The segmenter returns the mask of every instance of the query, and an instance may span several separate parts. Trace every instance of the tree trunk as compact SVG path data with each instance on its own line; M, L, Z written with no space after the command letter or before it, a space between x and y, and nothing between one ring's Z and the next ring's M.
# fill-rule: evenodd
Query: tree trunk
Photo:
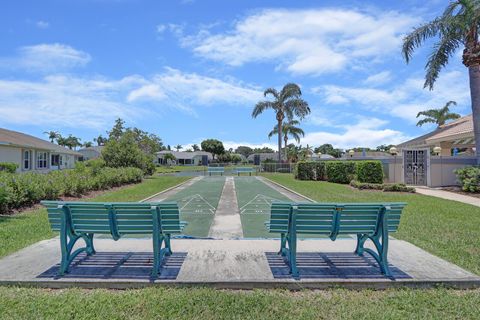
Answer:
M286 135L284 136L285 148L284 152L285 154L285 158L288 163L288 155L287 148L288 136Z
M469 73L470 87L472 106L472 116L473 120L474 132L476 151L475 153L477 161L477 165L480 165L480 65L469 66Z
M276 117L276 118L278 122L278 162L281 163L282 161L282 156L281 152L282 144L282 127L284 116L285 115L281 112L277 112Z

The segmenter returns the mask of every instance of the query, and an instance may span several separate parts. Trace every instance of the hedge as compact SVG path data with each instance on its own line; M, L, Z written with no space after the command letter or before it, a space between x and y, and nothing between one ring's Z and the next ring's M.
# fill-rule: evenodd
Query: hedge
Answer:
M356 163L356 173L358 181L364 183L370 183L379 184L383 183L384 179L382 163L377 160L372 160L368 161L360 161Z
M0 162L0 171L3 171L11 173L15 173L18 167L19 166L15 163L11 162Z
M295 178L301 180L326 180L330 182L346 184L355 179L357 179L362 183L383 183L383 168L380 161L372 160L368 160L364 161L302 161L298 162L295 168Z
M325 163L323 162L305 161L301 161L296 164L295 170L295 178L301 180L325 180Z
M107 167L101 168L95 168L95 171L83 165L79 165L76 169L70 170L54 171L47 173L14 173L0 172L0 214L4 214L20 208L32 205L42 200L49 200L58 199L63 196L72 196L77 197L90 191L107 189L125 184L141 182L143 175L143 171L137 168L111 168Z
M401 183L366 183L360 182L356 180L352 180L350 183L351 186L358 189L363 190L382 190L385 192L407 192L412 193L416 192L415 188L406 186L405 184Z
M326 173L327 181L337 183L347 184L355 178L356 169L356 165L354 161L329 161L325 163L326 169Z
M480 167L473 166L471 167L467 167L459 169L454 171L457 176L457 178L461 184L464 191L469 192L480 192Z

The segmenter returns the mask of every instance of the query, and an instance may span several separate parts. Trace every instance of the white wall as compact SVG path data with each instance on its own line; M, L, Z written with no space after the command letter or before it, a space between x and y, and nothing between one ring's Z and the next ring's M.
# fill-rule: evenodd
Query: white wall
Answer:
M11 162L15 163L19 166L18 167L17 171L20 171L21 165L21 155L22 149L14 147L6 146L0 146L0 162Z

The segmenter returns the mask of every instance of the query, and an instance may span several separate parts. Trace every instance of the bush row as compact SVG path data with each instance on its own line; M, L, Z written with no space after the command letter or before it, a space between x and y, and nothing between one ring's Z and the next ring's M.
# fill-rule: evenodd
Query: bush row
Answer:
M0 171L3 171L11 173L15 173L18 167L19 166L15 163L9 162L0 162Z
M473 166L471 167L467 167L455 170L455 174L456 174L458 179L461 184L464 191L471 192L480 192L480 167Z
M361 190L382 190L386 192L408 192L413 193L415 192L415 188L406 186L405 184L401 183L366 183L360 182L356 180L352 180L350 183L351 186Z
M380 161L369 160L367 161L327 161L323 162L307 161L302 161L298 162L295 168L295 178L301 180L325 180L330 182L346 184L355 179L364 183L383 183L383 169Z
M141 181L143 177L143 173L141 169L128 167L122 168L112 168L106 167L93 169L80 164L76 169L70 170L54 171L47 173L14 173L0 172L0 214L4 214L16 209L35 204L42 200L52 200L57 199L63 196L70 196L77 197L90 191L107 189L130 183L136 183Z

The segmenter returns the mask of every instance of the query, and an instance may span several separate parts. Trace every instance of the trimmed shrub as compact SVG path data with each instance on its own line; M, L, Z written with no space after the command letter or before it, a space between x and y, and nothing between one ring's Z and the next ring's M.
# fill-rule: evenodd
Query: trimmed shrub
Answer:
M102 190L130 183L137 183L141 181L143 177L143 173L141 169L128 167L120 168L109 168L107 167L94 169L83 164L79 164L74 170L53 171L46 174L40 173L14 173L0 172L0 214L7 213L12 210L17 209L37 203L42 200L52 200L64 196L72 196L76 197L94 190Z
M369 160L365 161L360 161L356 162L356 175L359 182L365 183L382 184L384 177L383 173L383 169L381 161L375 160Z
M295 178L301 180L325 180L325 163L316 161L299 161L295 167Z
M473 167L467 167L459 169L454 171L457 176L457 178L461 184L463 190L467 192L480 192L480 167L471 166Z
M383 184L371 183L366 183L360 182L357 180L352 180L350 183L351 186L358 189L363 190L367 189L372 190L383 190L384 186Z
M4 171L10 173L15 173L18 167L19 166L15 163L11 162L0 162L0 171Z
M327 181L337 183L347 184L355 178L356 166L354 161L327 161L325 164L325 169Z
M408 192L413 193L415 192L415 188L406 186L405 184L401 183L395 183L393 184L384 184L383 191L388 192Z

